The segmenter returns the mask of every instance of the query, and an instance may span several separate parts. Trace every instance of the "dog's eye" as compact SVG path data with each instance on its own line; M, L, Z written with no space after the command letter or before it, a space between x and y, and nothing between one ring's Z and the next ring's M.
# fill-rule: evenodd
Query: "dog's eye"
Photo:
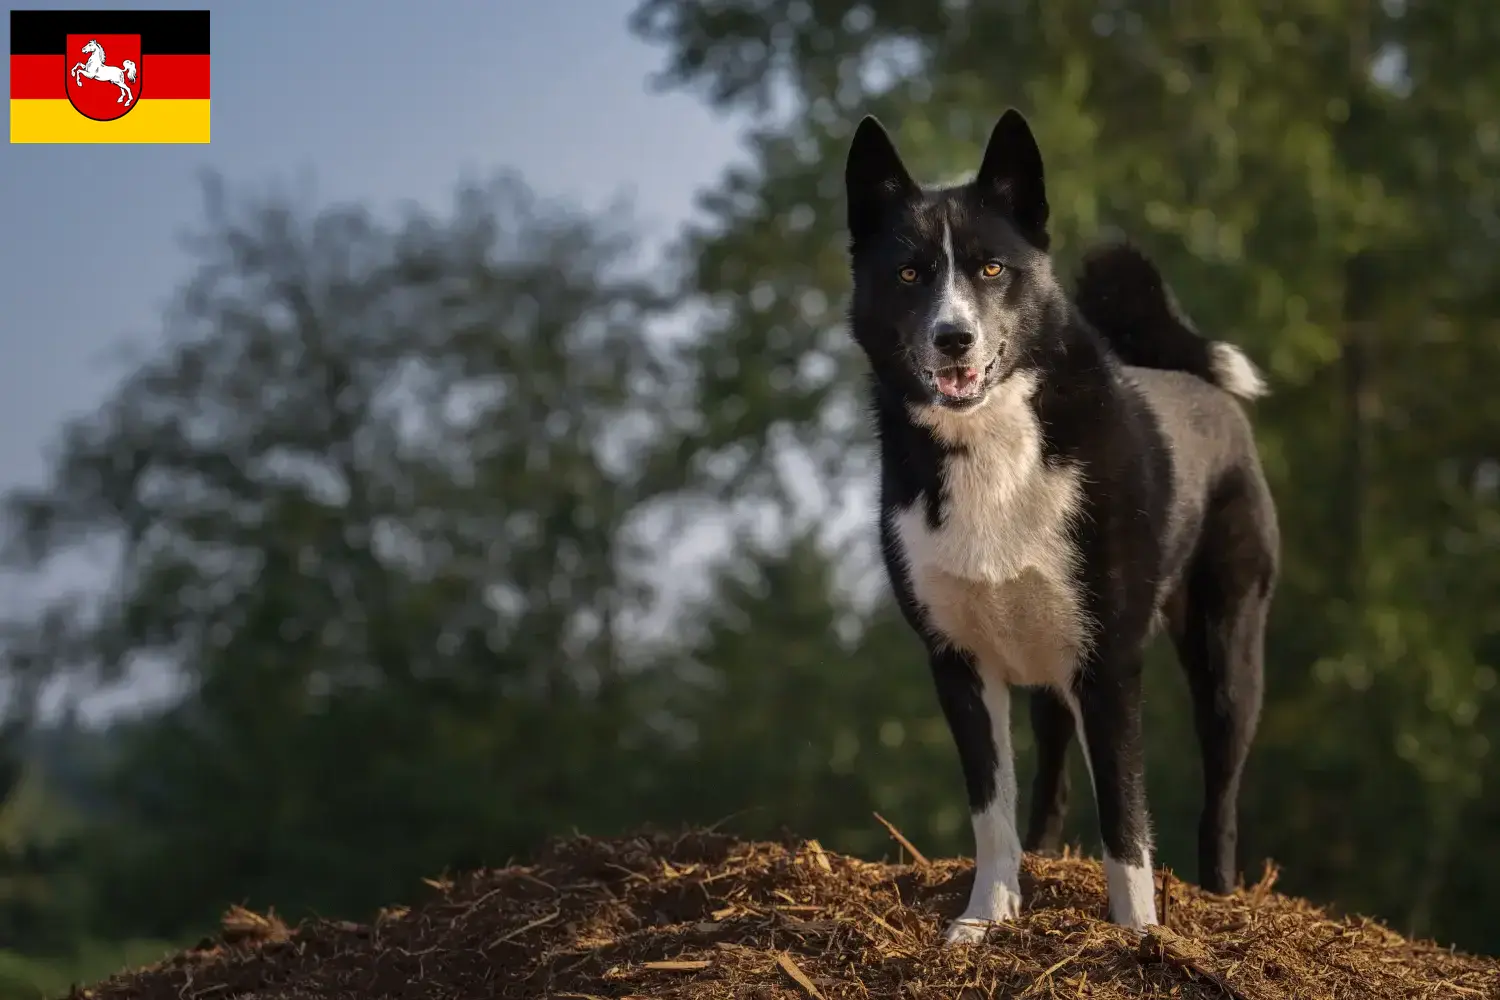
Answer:
M991 260L982 266L981 271L982 276L986 278L994 278L999 276L1003 272L1004 267L1000 262Z
M909 265L901 268L898 272L898 276L903 283L913 283L918 279L919 275L917 270Z

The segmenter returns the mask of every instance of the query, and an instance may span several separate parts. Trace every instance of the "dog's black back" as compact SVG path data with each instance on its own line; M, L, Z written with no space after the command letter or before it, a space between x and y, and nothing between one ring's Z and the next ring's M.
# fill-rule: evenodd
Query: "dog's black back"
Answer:
M975 180L953 188L925 190L912 181L880 125L867 118L855 136L846 171L852 272L851 331L872 366L871 394L881 458L881 539L891 582L904 615L927 644L940 701L957 741L974 819L977 869L974 893L950 940L973 940L976 926L1015 913L1019 856L1007 707L1012 686L1031 687L1040 759L1027 847L1057 848L1066 800L1064 756L1075 730L1082 733L1095 788L1115 919L1136 926L1155 921L1139 714L1141 653L1155 621L1165 615L1194 688L1208 795L1200 843L1201 881L1220 892L1233 882L1237 787L1259 710L1263 620L1276 575L1276 522L1245 414L1235 399L1264 391L1258 373L1237 348L1201 337L1182 316L1149 259L1125 244L1090 255L1072 301L1051 269L1042 160L1025 119L1010 111L997 124Z

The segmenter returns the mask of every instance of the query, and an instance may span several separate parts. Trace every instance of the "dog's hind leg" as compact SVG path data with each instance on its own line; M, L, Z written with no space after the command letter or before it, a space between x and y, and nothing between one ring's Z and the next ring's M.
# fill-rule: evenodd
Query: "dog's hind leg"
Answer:
M1037 688L1030 693L1030 714L1036 746L1036 768L1032 789L1029 820L1024 846L1027 852L1055 854L1060 851L1070 792L1067 764L1067 751L1073 739L1075 726L1073 714L1066 702L1051 689Z
M1173 624L1174 640L1189 682L1203 763L1204 801L1199 830L1199 881L1204 889L1220 894L1233 890L1237 876L1238 802L1241 779L1257 727L1263 696L1263 649L1267 615L1276 572L1275 531L1266 527L1264 494L1253 490L1233 494L1210 513L1198 552L1184 582L1186 599L1181 620Z

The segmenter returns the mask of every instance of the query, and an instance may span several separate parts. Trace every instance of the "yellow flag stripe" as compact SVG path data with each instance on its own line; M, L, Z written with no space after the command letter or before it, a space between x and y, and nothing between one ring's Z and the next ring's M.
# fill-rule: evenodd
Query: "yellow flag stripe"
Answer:
M120 119L102 122L86 118L65 100L10 100L10 142L15 143L206 143L210 141L210 100L144 100Z

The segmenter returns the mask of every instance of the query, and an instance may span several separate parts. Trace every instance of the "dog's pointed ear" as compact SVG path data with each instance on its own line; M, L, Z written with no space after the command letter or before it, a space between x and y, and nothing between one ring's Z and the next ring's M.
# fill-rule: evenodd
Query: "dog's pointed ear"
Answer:
M1018 226L1028 235L1045 238L1049 210L1046 198L1042 157L1034 136L1024 116L1013 108L1006 111L997 122L990 136L975 183L980 188L1000 194Z
M916 194L919 188L912 179L885 129L875 117L866 115L857 127L846 159L845 178L847 205L847 223L852 240L858 241L880 225L891 205Z

